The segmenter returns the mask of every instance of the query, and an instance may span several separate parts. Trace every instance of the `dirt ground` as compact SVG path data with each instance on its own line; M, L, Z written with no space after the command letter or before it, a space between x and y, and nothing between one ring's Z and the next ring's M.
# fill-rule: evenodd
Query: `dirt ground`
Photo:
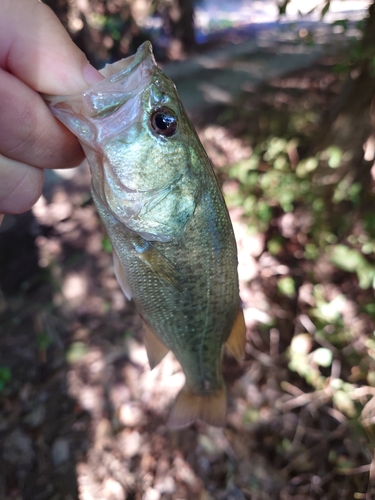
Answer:
M166 425L169 410L185 379L172 353L154 370L150 371L142 341L141 321L133 304L126 302L115 279L107 239L89 195L89 172L84 164L72 178L58 181L51 173L45 193L30 213L19 216L6 216L0 232L0 500L160 500L304 500L375 499L373 455L367 439L353 421L334 407L328 388L313 391L288 365L287 350L295 334L301 332L301 322L308 324L312 293L308 265L298 252L298 238L289 239L284 253L276 258L267 251L268 234L249 234L237 208L231 210L239 251L239 271L247 328L247 358L241 367L230 357L224 357L223 369L228 388L229 405L227 424L223 430L200 423L179 431L172 431ZM221 127L209 123L201 126L200 134L217 168L247 158L251 151L247 143ZM280 298L275 291L275 277L292 273L300 282L297 295ZM341 286L363 293L350 277L343 282L327 263L321 262L321 273L332 273L332 294ZM355 304L347 300L344 319L349 322L361 321L359 328L375 330L369 319L355 314ZM292 224L296 235L307 222L296 215L292 222L281 218L281 232ZM263 327L274 313L277 319L274 327ZM370 397L363 389L357 401ZM299 76L309 78L310 70L304 70ZM224 189L230 191L230 181Z

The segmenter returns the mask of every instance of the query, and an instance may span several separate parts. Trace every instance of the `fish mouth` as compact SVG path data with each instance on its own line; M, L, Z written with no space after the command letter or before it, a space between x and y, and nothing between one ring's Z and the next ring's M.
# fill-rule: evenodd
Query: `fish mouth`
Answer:
M116 83L121 81L135 71L141 65L140 77L142 79L154 70L157 66L153 53L151 42L147 41L140 46L135 54L112 64L107 64L100 72L109 82Z
M112 64L108 64L99 72L106 78L91 86L90 88L82 92L68 96L52 96L43 94L42 97L48 102L50 106L55 107L55 114L70 128L63 114L58 114L58 105L68 103L74 112L80 115L87 115L92 118L102 118L112 113L122 106L125 102L145 88L149 85L153 74L158 68L154 57L151 43L147 40L138 49L134 55ZM84 140L81 136L80 140Z
M92 118L101 118L110 115L122 106L133 97L149 86L153 74L158 68L153 54L151 42L147 41L140 46L135 55L131 56L116 63L105 66L100 72L105 78L105 79L95 84L83 94L85 103Z

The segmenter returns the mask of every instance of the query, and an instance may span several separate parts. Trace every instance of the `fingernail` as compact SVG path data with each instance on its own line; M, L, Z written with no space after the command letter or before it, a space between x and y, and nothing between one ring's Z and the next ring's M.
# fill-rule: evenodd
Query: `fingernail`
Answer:
M88 84L92 85L104 79L104 77L89 63L87 63L84 68L83 71L84 76Z

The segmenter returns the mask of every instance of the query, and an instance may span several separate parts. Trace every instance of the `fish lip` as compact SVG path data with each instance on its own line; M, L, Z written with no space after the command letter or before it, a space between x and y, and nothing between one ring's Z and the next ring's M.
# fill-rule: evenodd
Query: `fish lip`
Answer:
M150 41L145 41L138 49L135 54L112 64L107 64L104 68L98 71L104 76L104 80L95 83L85 90L74 94L57 96L46 94L41 94L42 98L47 102L49 106L53 106L63 102L69 99L73 99L77 97L83 97L86 107L92 96L100 92L101 89L107 87L108 83L121 85L121 81L128 77L140 67L139 81L150 78L154 71L158 69L153 53L152 45ZM129 92L139 91L139 85L134 88L129 90ZM126 89L126 85L123 85L121 89L123 93ZM89 111L92 107L88 106Z
M108 64L99 72L106 78L93 85L81 94L86 108L93 118L99 118L103 104L101 104L101 100L106 100L107 95L111 101L113 95L117 93L119 97L115 101L115 110L120 108L135 95L139 94L141 90L147 88L151 82L153 73L158 70L157 64L153 55L152 46L150 42L146 40L138 49L135 55L129 57L112 64Z
M104 68L99 71L105 78L107 82L109 81L115 83L131 73L140 65L144 62L144 66L141 69L141 76L142 78L153 72L151 71L158 67L153 54L152 45L150 41L145 41L137 50L137 51L134 55L121 60L116 63L111 64L107 64ZM99 82L90 87L93 88L103 82Z

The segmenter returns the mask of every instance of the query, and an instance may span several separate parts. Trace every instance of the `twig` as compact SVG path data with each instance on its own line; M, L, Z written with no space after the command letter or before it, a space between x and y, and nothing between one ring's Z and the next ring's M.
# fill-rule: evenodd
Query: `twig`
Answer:
M297 387L286 381L282 381L280 385L283 390L296 397L305 394L302 390Z
M268 355L256 349L251 345L247 344L246 348L246 352L252 356L256 359L262 364L268 367L274 366L274 360Z
M270 329L270 354L271 358L277 358L279 355L279 345L280 335L279 331L275 328Z
M309 457L314 453L319 451L322 446L326 446L327 442L332 440L337 439L347 431L346 426L340 425L336 429L328 434L325 439L320 441L315 445L301 454L299 454L280 471L283 473L289 474L297 465L304 461L307 462Z
M348 468L336 469L335 472L340 475L353 475L365 473L370 471L371 469L371 464L367 464L359 467L353 468Z
M336 409L327 406L323 408L330 416L334 418L339 422L343 424L347 424L348 420L343 413Z
M307 426L306 427L305 417L306 411L304 408L301 412L300 416L298 419L296 431L293 438L290 448L288 451L288 455L291 455L294 451L298 449L298 447L301 443L304 436L306 432L305 433Z
M367 490L366 495L366 500L370 500L374 498L372 492L373 494L373 487L375 483L375 455L370 465L369 477L369 481Z
M293 409L298 407L303 406L309 403L315 403L315 405L318 401L320 406L328 402L332 395L331 391L327 387L326 389L310 393L304 393L290 400L283 404L283 411L289 411Z

